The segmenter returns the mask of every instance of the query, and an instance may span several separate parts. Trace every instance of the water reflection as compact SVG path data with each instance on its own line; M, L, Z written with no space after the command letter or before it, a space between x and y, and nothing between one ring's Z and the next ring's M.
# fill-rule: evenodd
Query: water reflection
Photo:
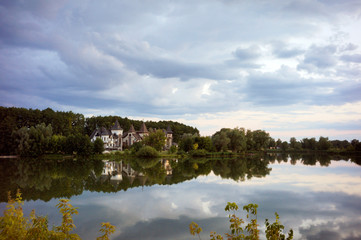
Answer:
M226 159L203 158L185 159L134 159L122 161L102 161L85 159L75 161L70 159L61 161L32 159L21 159L1 160L0 165L0 202L6 202L8 191L15 192L19 187L25 200L39 200L48 201L53 198L69 198L75 195L80 195L84 190L100 192L112 192L125 191L130 188L145 186L151 186L155 184L170 185L179 183L212 173L225 179L231 179L235 181L243 181L254 178L261 178L269 175L272 170L268 165L276 162L280 163L289 161L293 165L300 163L304 165L312 165L329 166L331 160L346 159L361 165L361 158L357 156L347 156L320 154L305 154L297 153L293 154L269 154L261 156L255 155L242 158Z
M292 154L293 155L273 154L272 155L252 156L234 159L156 159L152 160L140 159L130 159L118 162L110 161L81 160L47 161L24 159L1 161L0 166L1 201L6 201L6 191L20 188L26 201L39 199L43 201L29 201L24 205L30 209L34 208L49 215L50 222L57 211L54 206L57 202L56 198L65 197L72 198L72 204L79 208L79 215L74 218L78 232L84 239L94 239L100 222L109 221L117 226L118 230L114 239L190 239L186 226L194 220L201 224L205 232L213 230L222 233L227 231L227 216L224 212L224 207L227 201L234 201L240 204L252 203L260 204L259 219L272 218L275 210L281 215L281 221L288 227L294 228L297 239L332 239L360 239L361 194L361 185L360 160L359 156Z

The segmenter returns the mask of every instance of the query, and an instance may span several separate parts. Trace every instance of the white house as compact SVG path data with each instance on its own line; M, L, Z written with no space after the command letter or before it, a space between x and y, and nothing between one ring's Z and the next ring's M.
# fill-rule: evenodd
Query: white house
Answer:
M128 147L132 146L135 142L139 142L143 140L147 136L149 135L149 132L144 122L143 122L139 131L135 130L133 125L131 125L129 131L123 133L123 130L120 125L118 121L117 120L110 130L108 130L102 126L99 130L98 128L94 130L90 137L91 141L94 142L96 138L100 138L103 140L105 149L118 150L123 150L124 147ZM166 137L165 145L165 149L169 149L173 144L173 140L172 136L173 133L169 125L166 131L164 128L163 131Z
M99 129L95 129L91 135L90 138L93 143L97 138L101 138L104 143L104 148L107 149L113 149L122 150L123 146L122 138L123 134L123 130L120 126L119 122L116 119L114 126L112 126L111 130L107 130L106 128L102 127Z

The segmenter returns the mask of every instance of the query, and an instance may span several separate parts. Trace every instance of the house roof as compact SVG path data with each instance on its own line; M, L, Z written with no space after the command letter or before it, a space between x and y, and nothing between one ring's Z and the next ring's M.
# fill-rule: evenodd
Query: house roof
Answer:
M114 125L112 126L111 130L122 130L122 129L118 121L119 120L116 120Z
M130 126L130 128L128 132L135 132L135 130L133 124Z
M168 124L167 130L166 130L168 134L169 134L173 133L170 126Z
M105 136L106 135L110 136L112 134L104 127L103 126L100 130L100 135Z
M95 135L96 136L99 136L100 135L98 129L94 129L94 130L90 136L90 139L93 139Z
M149 133L149 132L146 127L145 123L143 122L142 124L139 132L142 133Z
M127 134L131 134L138 140L142 140L142 138L139 134L134 131L134 132L129 131L122 134L124 135L122 137L123 139L127 137L129 135Z

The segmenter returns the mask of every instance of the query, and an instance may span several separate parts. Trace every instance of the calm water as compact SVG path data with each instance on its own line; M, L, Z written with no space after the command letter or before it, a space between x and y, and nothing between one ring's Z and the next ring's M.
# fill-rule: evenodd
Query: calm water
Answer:
M62 162L31 160L0 160L1 213L5 209L6 193L20 188L26 201L24 208L27 216L31 209L35 209L38 215L48 215L50 224L60 224L61 217L55 206L60 198L70 198L73 206L78 207L79 215L75 216L76 232L84 239L96 239L101 222L110 222L118 228L112 239L198 239L188 233L188 224L192 221L197 222L203 229L202 239L208 239L209 231L227 232L228 219L224 209L227 202L235 202L241 205L256 203L260 206L258 217L262 230L265 217L274 221L274 212L277 211L286 230L293 227L296 239L361 239L361 169L359 157L319 156L311 155L283 156L248 157L243 159L199 159L177 160L168 159L150 161L138 159L128 164L124 162L107 162L86 160L77 162L67 161ZM239 212L238 216L244 216L243 212Z

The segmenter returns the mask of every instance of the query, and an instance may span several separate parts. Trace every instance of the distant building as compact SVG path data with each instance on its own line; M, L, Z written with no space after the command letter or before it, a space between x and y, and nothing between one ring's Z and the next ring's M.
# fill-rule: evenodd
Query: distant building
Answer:
M104 143L104 148L107 149L111 149L122 150L123 148L123 143L122 138L123 134L123 130L120 126L119 121L118 123L117 119L114 125L109 131L105 127L101 127L99 130L98 128L94 130L90 137L91 141L94 142L96 138L101 138Z
M110 150L123 150L123 148L130 147L136 142L142 141L145 137L149 135L149 132L144 122L143 122L139 131L136 131L132 124L127 132L123 132L123 130L120 125L118 121L116 121L109 131L106 128L102 127L99 130L98 128L94 130L90 137L91 141L94 142L97 138L101 138L104 143L104 148ZM169 125L166 130L162 129L166 137L164 148L168 149L172 146L173 142L173 133Z

